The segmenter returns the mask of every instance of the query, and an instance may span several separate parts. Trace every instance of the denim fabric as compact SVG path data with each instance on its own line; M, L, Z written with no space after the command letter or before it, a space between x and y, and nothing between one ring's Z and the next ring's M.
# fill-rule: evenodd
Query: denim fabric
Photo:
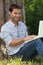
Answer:
M39 55L43 57L43 41L40 40L40 39L34 42L38 43L37 44L37 45L36 49Z
M22 56L23 61L24 60L33 58L38 54L42 56L43 56L43 43L40 39L36 39L38 40L35 40L25 44L20 50L18 50L20 51L15 54L18 58L18 56Z

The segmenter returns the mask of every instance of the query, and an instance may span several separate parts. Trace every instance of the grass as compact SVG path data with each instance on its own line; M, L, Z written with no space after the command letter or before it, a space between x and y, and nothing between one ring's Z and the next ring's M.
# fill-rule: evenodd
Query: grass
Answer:
M30 61L31 60L26 61L22 61L21 62L22 58L16 58L16 56L13 60L12 58L9 60L7 60L5 59L1 61L0 59L0 65L43 65L43 58L41 57L35 58L34 60Z

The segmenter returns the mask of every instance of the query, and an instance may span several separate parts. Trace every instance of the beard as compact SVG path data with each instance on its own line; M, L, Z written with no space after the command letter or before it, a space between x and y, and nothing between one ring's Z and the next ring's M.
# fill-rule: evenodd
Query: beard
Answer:
M16 22L20 21L20 18L14 17L15 18L11 18Z

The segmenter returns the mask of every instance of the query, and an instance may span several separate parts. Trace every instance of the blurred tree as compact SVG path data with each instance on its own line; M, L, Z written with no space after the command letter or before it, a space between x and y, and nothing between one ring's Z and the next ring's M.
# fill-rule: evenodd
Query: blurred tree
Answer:
M30 34L37 34L38 30L39 21L42 20L43 20L43 0L25 0L25 4L26 16L26 24L29 28L28 33L30 30Z

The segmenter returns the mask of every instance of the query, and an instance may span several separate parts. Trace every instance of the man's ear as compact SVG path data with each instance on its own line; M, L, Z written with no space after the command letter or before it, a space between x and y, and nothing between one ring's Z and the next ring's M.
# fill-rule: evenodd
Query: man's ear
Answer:
M11 15L11 12L9 10L9 15Z

